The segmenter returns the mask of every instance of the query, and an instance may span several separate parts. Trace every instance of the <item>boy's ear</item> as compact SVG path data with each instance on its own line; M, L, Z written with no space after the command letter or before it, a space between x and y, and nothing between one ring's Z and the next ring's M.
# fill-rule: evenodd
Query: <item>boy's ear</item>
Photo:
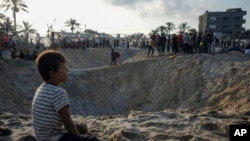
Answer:
M49 77L53 77L56 72L54 70L50 70L49 75L51 76Z

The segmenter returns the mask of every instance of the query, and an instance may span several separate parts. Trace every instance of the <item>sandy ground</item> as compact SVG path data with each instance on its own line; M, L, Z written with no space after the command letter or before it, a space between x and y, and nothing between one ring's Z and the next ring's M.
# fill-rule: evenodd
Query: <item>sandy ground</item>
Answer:
M104 141L177 141L181 140L186 141L213 141L218 140L225 141L229 141L229 125L234 124L249 124L250 120L250 95L250 78L250 56L242 53L233 51L222 54L211 55L207 54L183 55L177 55L174 59L169 59L169 54L161 57L155 56L151 58L146 57L146 50L130 49L115 49L121 53L121 57L116 66L109 66L110 61L109 59L110 49L90 49L84 50L68 49L66 50L60 50L67 56L70 69L70 80L61 86L67 90L70 100L74 120L81 123L87 123L89 130L88 134L94 135ZM12 129L13 133L10 140L26 140L21 137L33 134L30 118L30 114L31 102L36 88L42 82L35 68L34 62L24 61L25 60L0 59L0 80L1 84L0 95L0 127L6 127Z

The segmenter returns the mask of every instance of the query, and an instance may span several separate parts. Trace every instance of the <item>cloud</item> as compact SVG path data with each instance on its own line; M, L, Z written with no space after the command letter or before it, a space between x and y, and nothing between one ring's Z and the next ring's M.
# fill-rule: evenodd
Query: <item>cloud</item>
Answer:
M133 10L137 7L135 6L138 5L149 2L150 1L154 1L152 0L103 0L107 3L115 6L118 6Z
M139 0L103 0L106 2L113 5L120 6L132 5L138 1Z
M209 5L204 5L198 0L186 1L188 0L105 0L106 3L128 9L129 10L133 12L138 16L143 17L141 18L153 17L151 16L158 17L167 16L178 17L185 16L190 17L189 15L195 16L193 14L197 15L198 13L193 13L199 11ZM204 13L199 13L199 14L203 14Z
M120 7L126 9L126 10L131 12L135 16L140 19L144 21L148 21L152 23L152 22L157 21L161 23L163 25L167 22L173 22L177 26L181 23L186 22L193 27L197 28L199 15L203 15L206 10L206 8L212 3L210 0L210 3L206 2L200 2L200 0L147 0L105 0L105 2L111 5Z
M214 0L207 1L195 0L104 0L107 4L119 7L125 9L138 19L139 20L146 21L150 21L152 24L152 21L160 21L163 25L167 22L172 22L177 25L181 23L186 22L192 26L192 27L197 28L198 24L198 20L199 16L204 14L206 10L211 11L224 11L229 8L241 7L241 6L243 2L240 3L233 0L227 0L223 2L222 1Z

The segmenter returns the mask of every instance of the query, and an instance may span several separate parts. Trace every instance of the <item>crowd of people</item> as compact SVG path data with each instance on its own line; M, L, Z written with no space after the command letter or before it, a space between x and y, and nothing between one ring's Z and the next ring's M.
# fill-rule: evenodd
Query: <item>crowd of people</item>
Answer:
M31 61L35 61L36 57L37 59L38 52L34 50L33 49L32 55L29 50L24 49L20 49L19 54L17 51L16 47L14 47L11 52L11 57L12 59L16 59L17 58Z
M13 59L18 59L16 58L27 60L34 61L36 58L38 54L38 51L34 49L33 48L31 52L29 49L23 48L23 49L18 47L17 49L16 44L8 35L9 34L4 34L0 43L0 56L1 58L4 51L10 52L10 55L7 56Z
M193 32L189 33L185 32L181 32L177 34L167 35L165 33L159 34L157 33L150 36L149 39L130 40L125 38L96 38L67 40L65 39L61 40L55 42L55 48L59 47L66 48L81 48L83 49L91 47L92 48L119 48L117 47L124 48L129 48L130 46L143 49L148 48L148 52L147 56L151 57L157 49L158 55L164 55L165 53L182 54L187 54L204 53L215 54L215 46L221 50L225 48L232 47L239 47L240 42L232 39L223 39L212 32L212 29L203 33Z
M116 48L121 46L126 47L128 48L129 46L128 40L112 38L105 38L105 37L101 39L102 40L95 38L77 39L78 40L68 39L65 38L61 40L56 40L54 44L55 47L65 48L69 48L84 49L92 47L93 48Z
M155 48L158 52L158 55L163 55L167 52L168 53L179 54L179 53L183 54L187 54L204 53L215 54L215 47L219 47L222 51L225 48L233 47L235 48L240 47L240 42L235 40L229 40L221 39L215 35L214 34L211 29L207 32L203 33L196 33L198 32L190 33L186 33L180 32L178 35L174 34L172 36L168 35L167 37L164 33L160 34L162 35L156 34L151 35L149 40L148 43L149 44L147 57L148 56L149 57L153 56ZM165 47L166 49L167 47L166 52L165 51Z
M163 55L166 53L180 54L178 53L185 54L206 53L215 54L215 47L219 47L222 50L228 47L239 47L240 42L235 40L226 39L222 39L213 34L212 29L204 33L200 33L194 32L188 33L180 32L177 36L177 34L170 35L166 35L163 33L159 34L157 33L150 36L149 40L147 39L134 40L130 40L126 38L110 38L106 37L100 38L92 38L78 39L64 38L60 40L55 40L54 44L52 44L53 48L56 49L59 47L64 48L78 48L83 49L90 48L117 48L119 47L124 48L128 48L131 46L143 49L148 48L148 52L147 56L149 57L153 56L156 48L158 55ZM0 56L1 58L2 51L6 49L15 48L16 45L6 33L2 38L2 45L0 49ZM11 58L16 58L20 56L21 59L34 60L32 56L37 53L34 51L32 55L30 55L30 52L25 50L20 50L19 55L14 49L12 53ZM39 44L38 44L32 48L40 48ZM30 57L23 57L23 53L24 54Z

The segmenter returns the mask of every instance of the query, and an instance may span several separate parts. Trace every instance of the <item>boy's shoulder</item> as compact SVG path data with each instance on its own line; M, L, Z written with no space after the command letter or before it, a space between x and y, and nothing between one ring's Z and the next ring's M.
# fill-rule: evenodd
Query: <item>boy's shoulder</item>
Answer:
M62 91L66 91L64 89L58 86L56 86L52 84L46 83L42 83L39 87L38 89L49 91L55 92Z

